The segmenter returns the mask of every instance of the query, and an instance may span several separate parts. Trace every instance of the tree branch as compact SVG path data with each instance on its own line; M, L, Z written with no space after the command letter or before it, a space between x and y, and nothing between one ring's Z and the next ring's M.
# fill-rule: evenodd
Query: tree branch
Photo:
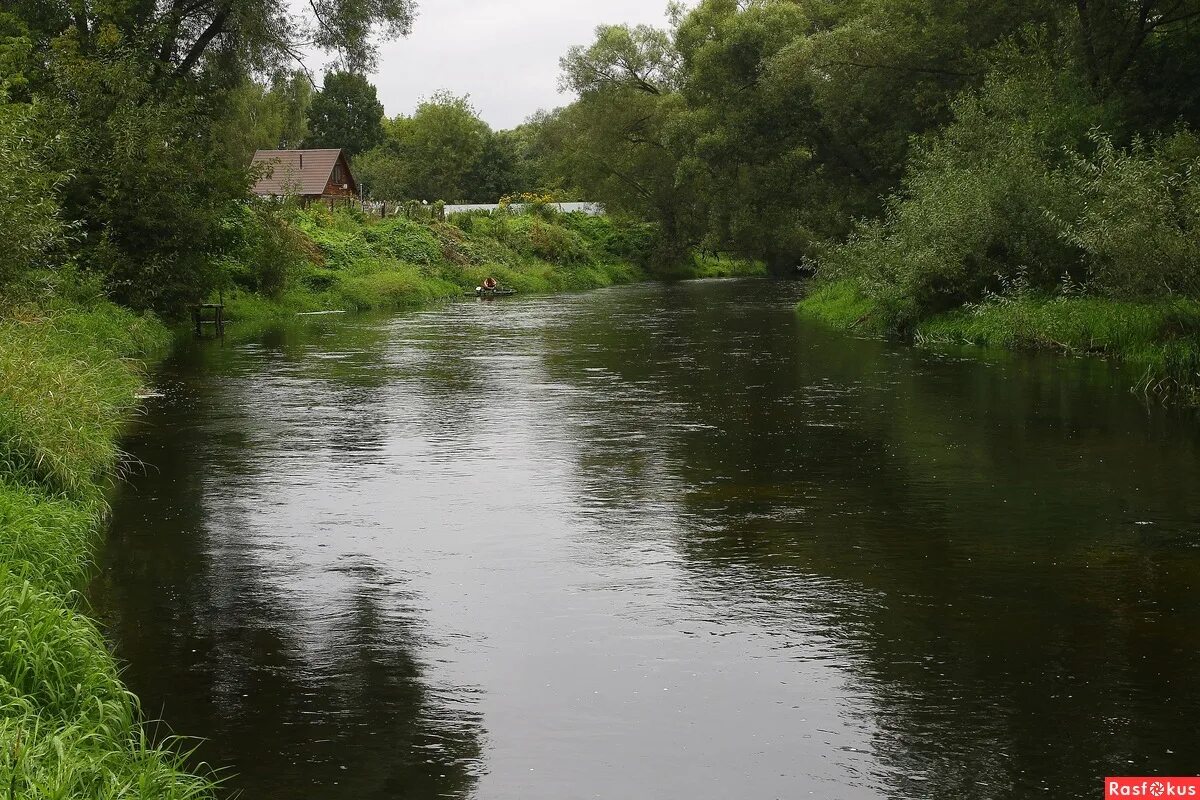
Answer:
M189 72L201 58L214 39L224 31L224 27L232 11L232 0L227 0L220 8L209 25L198 38L184 59L174 73L176 77L181 77Z

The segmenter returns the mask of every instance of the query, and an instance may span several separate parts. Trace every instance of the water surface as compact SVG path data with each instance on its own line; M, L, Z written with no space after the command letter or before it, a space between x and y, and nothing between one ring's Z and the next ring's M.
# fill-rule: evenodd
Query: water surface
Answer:
M976 359L852 338L800 322L791 311L797 287L760 282L703 282L494 303L467 302L407 316L312 319L255 336L185 345L161 372L162 391L127 445L149 467L116 497L114 526L94 595L146 712L177 732L204 738L197 756L233 774L227 786L249 800L676 798L690 800L1097 797L1104 774L1193 774L1200 769L1200 602L1200 427L1189 414L1147 408L1126 391L1127 379L1102 362L1005 355Z

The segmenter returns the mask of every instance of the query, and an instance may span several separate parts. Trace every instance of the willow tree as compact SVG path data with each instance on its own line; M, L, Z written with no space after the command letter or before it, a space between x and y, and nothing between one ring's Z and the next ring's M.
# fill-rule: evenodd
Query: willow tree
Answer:
M579 100L547 122L557 143L558 172L571 177L589 196L610 209L660 224L663 235L659 258L664 267L682 258L701 236L698 198L681 167L689 152L690 137L683 123L685 108L679 88L681 78L679 56L668 32L648 26L601 26L594 44L572 48L562 60L561 87L579 94Z
M45 40L71 34L86 53L102 46L117 34L144 62L154 65L156 79L185 77L206 69L237 67L268 71L290 61L301 61L302 48L315 47L338 54L344 67L352 71L370 70L376 63L378 39L408 35L415 15L415 0L309 0L298 15L286 0L12 0L5 4Z

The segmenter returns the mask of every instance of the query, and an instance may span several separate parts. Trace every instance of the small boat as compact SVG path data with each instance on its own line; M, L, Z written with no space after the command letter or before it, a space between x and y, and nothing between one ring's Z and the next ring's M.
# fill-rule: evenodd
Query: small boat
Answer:
M514 289L503 287L493 278L488 277L482 285L476 288L474 296L481 298L491 298L512 296L518 292Z

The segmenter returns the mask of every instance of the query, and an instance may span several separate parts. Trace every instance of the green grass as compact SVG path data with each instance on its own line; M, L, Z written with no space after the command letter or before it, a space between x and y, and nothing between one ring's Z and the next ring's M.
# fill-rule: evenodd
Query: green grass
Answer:
M764 262L727 256L721 257L705 254L695 256L694 265L688 277L703 278L767 277L767 270Z
M78 798L137 798L171 800L212 797L212 781L187 773L179 746L149 743L136 702L121 683L116 664L99 631L81 610L81 595L105 512L104 491L121 464L116 440L135 408L144 373L140 362L161 351L170 338L166 329L152 319L136 316L101 301L17 303L10 300L0 307L0 536L0 795L31 800Z
M937 316L919 323L914 336L919 343L932 344L948 342L1019 349L1053 349L1069 354L1098 355L1117 359L1140 371L1139 390L1194 402L1200 399L1200 303L1181 299L1148 304L1092 297L1062 298L1024 297Z
M1178 299L1155 302L1132 302L1096 297L1048 297L1031 295L1004 299L925 318L917 323L911 337L919 345L963 344L1019 350L1052 350L1071 355L1094 355L1118 360L1139 372L1136 390L1194 404L1200 402L1200 302ZM797 307L803 315L840 329L882 333L886 331L878 305L863 293L853 281L839 281L817 286Z
M853 281L837 281L817 285L798 305L797 309L804 316L838 329L880 333L876 318L876 303L865 295Z
M409 220L405 218L369 219L351 211L316 209L284 211L286 222L302 239L283 287L268 298L253 285L254 269L234 269L248 280L225 296L228 316L233 322L272 319L306 312L387 310L419 307L469 294L489 276L525 295L579 291L644 280L655 241L653 231L642 225L623 224L604 217L548 213L459 215L446 222ZM721 262L698 264L688 277L762 273L753 263L727 259Z
M25 482L43 484L57 491L77 494L95 486L99 477L114 466L117 456L116 438L136 405L135 393L142 379L138 360L164 348L170 336L158 322L107 306L101 309L46 310L27 307L10 309L0 323L0 469L0 474Z

